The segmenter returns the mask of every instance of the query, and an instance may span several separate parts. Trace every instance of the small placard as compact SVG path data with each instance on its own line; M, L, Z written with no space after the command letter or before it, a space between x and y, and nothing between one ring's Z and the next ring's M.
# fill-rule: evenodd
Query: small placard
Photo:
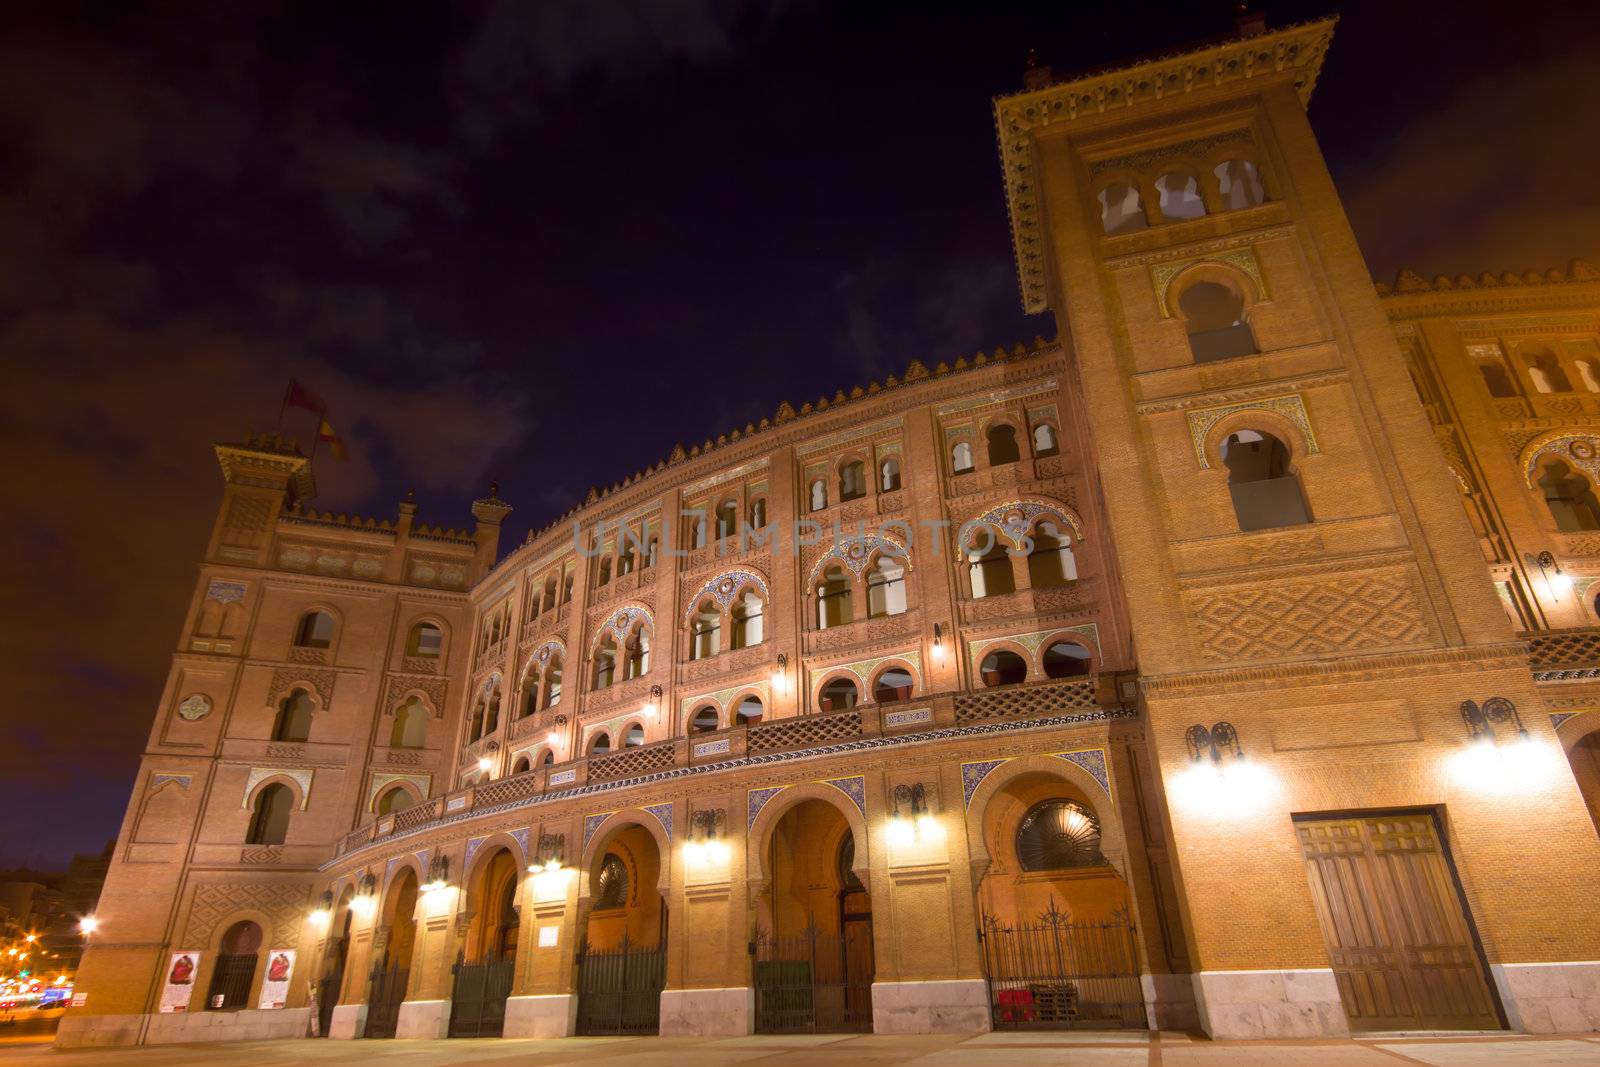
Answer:
M539 928L538 937L538 947L543 948L557 947L559 937L560 925L546 925Z

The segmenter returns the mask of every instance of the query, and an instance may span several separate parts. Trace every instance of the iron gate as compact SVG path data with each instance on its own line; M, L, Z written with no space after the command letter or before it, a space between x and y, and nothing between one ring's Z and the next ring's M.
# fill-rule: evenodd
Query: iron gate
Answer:
M1034 922L1006 925L984 913L980 930L994 1026L998 1029L1115 1028L1145 1028L1147 1024L1134 927L1125 912L1104 921L1073 921L1052 902Z
M499 1037L503 1031L506 1002L512 988L514 972L514 959L488 959L470 962L459 959L453 968L454 978L448 1037Z
M248 1007L249 995L258 959L258 953L224 954L218 956L211 980L206 1006L207 1010L240 1010Z
M405 998L408 980L408 970L397 966L387 969L375 968L370 977L368 996L368 1010L363 1036L370 1038L393 1038L396 1034L399 1009Z
M325 978L318 981L318 1036L325 1038L329 1036L333 1012L338 1000L342 983L342 972L333 977Z
M777 937L759 929L751 945L755 991L756 1029L760 1033L837 1032L870 1032L872 1028L871 986L873 978L871 928L868 922L849 922L841 934L822 933L814 924L794 935Z
M583 1035L655 1034L659 1032L660 995L664 987L665 965L665 947L640 948L631 944L625 934L620 944L614 949L595 950L585 942L577 956L579 993L576 1032Z

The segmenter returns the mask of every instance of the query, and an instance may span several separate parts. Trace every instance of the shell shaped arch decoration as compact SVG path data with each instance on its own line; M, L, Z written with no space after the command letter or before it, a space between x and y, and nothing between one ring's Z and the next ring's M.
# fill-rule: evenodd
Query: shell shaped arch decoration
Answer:
M727 609L742 591L752 587L756 589L764 602L771 600L768 584L763 575L752 569L741 568L727 571L712 577L693 592L683 613L685 622L691 618L699 605L708 597L714 600L720 608Z
M1084 541L1083 523L1072 510L1060 504L1040 498L1030 498L1009 502L993 507L969 520L964 529L976 525L988 525L1014 548L1021 549L1029 533L1040 519L1054 519L1059 525L1072 530L1073 540Z
M906 545L898 539L876 534L860 534L840 538L813 563L808 578L808 585L815 585L819 576L831 561L842 562L856 579L860 578L874 554L878 553L902 561L908 570L912 568L910 552Z
M545 641L530 652L522 670L521 681L525 682L530 673L537 671L541 673L547 668L553 658L566 658L566 647L564 641L556 638Z
M1588 433L1560 430L1538 435L1522 449L1521 464L1526 484L1530 488L1536 488L1539 466L1548 458L1556 458L1579 470L1595 484L1600 485L1600 438Z
M653 615L649 609L640 604L629 604L619 608L614 612L598 627L592 644L597 647L606 635L610 634L619 645L625 641L628 633L636 623L642 621L646 627L653 630L654 624Z

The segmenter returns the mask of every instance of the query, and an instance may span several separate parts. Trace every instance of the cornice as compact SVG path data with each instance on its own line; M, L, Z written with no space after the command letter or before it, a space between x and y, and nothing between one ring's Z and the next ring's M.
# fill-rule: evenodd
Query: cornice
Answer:
M1338 19L1330 18L1224 43L1060 83L1039 90L995 98L993 107L1024 311L1032 314L1047 310L1045 254L1039 184L1032 157L1035 131L1047 126L1058 126L1113 112L1127 112L1165 98L1189 95L1252 79L1289 74L1304 105L1308 103Z
M1141 416L1247 402L1349 381L1348 370L1340 369L1298 376L1265 380L1244 385L1205 390L1137 403L1134 410Z
M1471 667L1482 670L1528 670L1528 645L1523 641L1480 646L1403 652L1210 671L1196 671L1140 677L1140 686L1148 697L1184 697L1275 688L1297 688L1378 680Z

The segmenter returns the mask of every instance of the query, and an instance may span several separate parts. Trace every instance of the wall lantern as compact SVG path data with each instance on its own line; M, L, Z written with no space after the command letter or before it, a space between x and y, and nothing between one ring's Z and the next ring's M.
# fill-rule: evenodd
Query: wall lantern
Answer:
M546 738L548 745L555 746L560 742L561 738L560 734L557 729L551 729L548 733ZM563 714L557 714L552 720L552 725L557 728L565 726L568 721L567 716Z
M922 782L912 784L901 783L895 786L892 793L894 807L889 822L890 839L899 844L907 844L915 840L933 839L939 834L940 824L930 809L926 787Z
M933 642L931 650L932 658L936 661L943 661L945 654L945 650L942 640L942 629L940 623L935 622L933 632Z
M313 925L324 930L330 922L334 903L334 899L331 890L325 890L319 897L317 906L311 910L308 916L308 921Z
M649 692L649 698L642 710L645 715L654 718L658 712L663 693L662 687L657 684L651 686Z
M448 888L449 857L441 853L435 855L430 859L427 876L428 880L421 888L426 893L434 893Z
M1572 577L1564 573L1552 552L1545 550L1538 554L1536 561L1551 593L1552 601L1559 601L1562 595L1571 591L1574 585Z
M726 812L723 808L695 810L690 814L689 831L684 847L685 858L692 864L723 863L729 859L730 849L724 838L726 826Z
M1479 705L1470 699L1462 702L1460 710L1462 718L1468 727L1472 740L1492 745L1497 743L1494 724L1515 723L1517 741L1526 742L1531 740L1529 733L1522 723L1518 712L1513 702L1503 697L1491 697Z
M787 691L787 673L788 659L785 653L780 652L777 656L776 666L771 675L771 684L775 695L784 695Z
M535 861L528 869L530 873L555 873L562 869L564 861L565 834L541 834L538 843Z
M1243 759L1236 728L1228 721L1219 721L1209 728L1201 724L1193 724L1184 734L1192 762L1198 762L1208 753L1213 764L1220 766L1223 762L1223 753L1230 750L1235 759Z
M1479 791L1506 794L1536 792L1562 780L1567 769L1566 761L1553 746L1533 738L1522 722L1515 704L1506 697L1487 698L1481 705L1471 700L1463 701L1460 707L1461 716L1468 729L1471 742L1451 757L1450 764L1454 779L1459 785ZM1495 729L1497 725L1514 729L1514 739L1503 744Z

